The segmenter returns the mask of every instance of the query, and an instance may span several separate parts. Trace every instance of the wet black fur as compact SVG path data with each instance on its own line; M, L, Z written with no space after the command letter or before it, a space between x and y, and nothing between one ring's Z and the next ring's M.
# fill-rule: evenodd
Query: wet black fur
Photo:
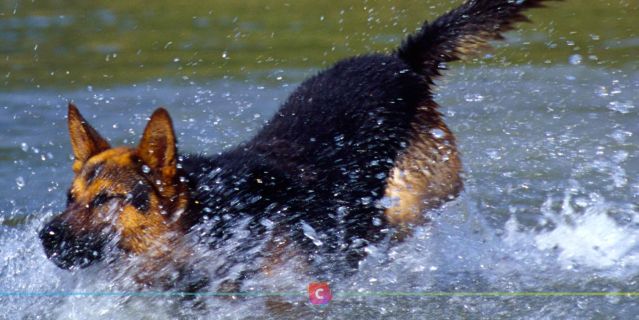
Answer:
M433 77L438 75L441 64L459 59L460 40L469 35L483 35L478 41L501 39L501 32L511 29L512 23L525 20L521 10L539 6L543 0L514 1L508 0L477 0L469 1L431 23L425 23L419 32L408 37L396 52L390 55L374 54L347 59L303 82L264 128L251 140L214 158L190 155L182 156L182 174L188 179L192 197L187 214L196 233L206 237L213 247L223 246L233 233L236 222L248 217L251 235L238 250L249 251L266 232L265 219L274 223L274 228L289 235L311 253L333 253L353 270L363 255L363 244L383 238L391 231L384 221L383 210L377 202L384 194L386 178L399 154L407 145L417 108L425 105L434 122L440 118L430 92ZM317 247L303 232L303 223L312 227L323 244ZM250 261L256 257L239 252L228 264Z
M431 99L423 77L411 71L405 63L393 56L373 55L346 60L306 81L295 91L270 122L251 140L215 158L184 156L183 169L193 191L190 212L197 219L219 219L226 214L233 218L219 222L212 231L221 241L233 230L222 226L230 226L241 217L252 217L251 229L256 236L265 232L260 219L268 218L309 250L325 253L346 252L345 257L353 262L361 256L362 240L375 241L386 235L381 230L385 225L373 225L373 218L383 222L383 209L376 202L384 195L385 181L399 152L408 141L412 121L417 106ZM317 248L302 232L302 221L314 229L324 244ZM433 111L433 117L440 116Z

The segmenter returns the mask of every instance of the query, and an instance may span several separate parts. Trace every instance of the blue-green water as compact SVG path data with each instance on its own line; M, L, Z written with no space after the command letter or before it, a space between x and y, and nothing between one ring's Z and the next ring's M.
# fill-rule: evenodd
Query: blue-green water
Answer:
M510 33L508 44L480 61L453 65L445 78L438 80L437 100L458 140L464 164L466 190L459 200L432 214L434 223L391 251L374 247L356 277L333 285L334 292L373 291L429 292L492 291L538 291L639 292L639 61L639 34L635 27L639 3L619 0L558 3L552 9L532 11L533 25L523 25L524 33ZM240 4L217 2L87 4L3 2L0 21L0 159L0 292L118 291L118 280L105 277L100 267L71 273L58 269L45 258L35 234L44 220L63 209L66 189L72 177L65 113L67 101L75 101L90 122L114 144L136 144L149 114L156 106L166 106L173 116L181 150L213 154L250 137L269 117L300 80L343 56L391 48L419 22L453 6L450 2L386 1L271 3L250 1ZM324 308L310 307L302 296L289 299L300 304L289 317L374 318L634 318L639 312L637 296L507 297L342 297ZM1 319L60 318L228 318L259 317L266 312L263 299L251 298L237 303L211 297L203 308L189 308L168 298L80 297L0 297ZM272 279L257 280L243 289L303 291L310 280L291 272ZM202 252L203 260L216 258L213 254Z

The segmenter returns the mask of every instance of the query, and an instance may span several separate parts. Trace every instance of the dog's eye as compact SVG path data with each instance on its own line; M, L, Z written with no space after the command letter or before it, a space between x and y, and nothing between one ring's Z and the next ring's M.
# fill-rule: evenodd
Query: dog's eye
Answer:
M131 205L133 205L136 209L142 213L146 213L149 210L150 202L148 186L142 184L138 184L133 191L128 197L130 200Z
M138 211L145 213L149 208L149 197L147 193L142 193L133 197L131 203Z
M112 196L111 196L106 193L99 193L93 200L91 203L91 207L97 207L101 205L114 198L116 197Z
M75 202L75 197L70 190L67 193L67 200L66 205L68 206Z

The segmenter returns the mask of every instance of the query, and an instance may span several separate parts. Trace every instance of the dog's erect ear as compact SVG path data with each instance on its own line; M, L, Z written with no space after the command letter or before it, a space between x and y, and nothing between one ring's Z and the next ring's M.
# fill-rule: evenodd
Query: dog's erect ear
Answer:
M68 124L71 143L75 160L73 164L73 170L76 174L79 172L86 161L93 156L110 148L109 143L91 126L87 122L82 116L74 104L69 103L68 108Z
M176 174L177 156L176 139L171 119L167 111L162 108L158 108L152 115L144 131L138 150L138 154L142 161L153 170L161 174L164 183L171 183Z

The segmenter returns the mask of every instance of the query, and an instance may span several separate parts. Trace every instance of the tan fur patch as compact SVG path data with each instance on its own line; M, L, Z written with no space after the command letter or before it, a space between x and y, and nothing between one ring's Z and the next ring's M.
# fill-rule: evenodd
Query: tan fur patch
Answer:
M456 150L454 136L439 117L433 118L433 112L425 108L418 115L413 126L413 137L408 146L396 161L387 181L385 196L391 201L391 206L386 209L385 216L388 222L398 229L397 239L401 239L410 234L411 226L425 223L426 219L423 214L424 210L435 207L457 195L461 189L462 185L460 176L461 164Z
M495 38L496 36L493 32L481 31L474 34L470 34L463 36L457 41L457 45L455 49L457 53L461 59L467 59L478 56L481 52L488 51L491 47L488 41Z

